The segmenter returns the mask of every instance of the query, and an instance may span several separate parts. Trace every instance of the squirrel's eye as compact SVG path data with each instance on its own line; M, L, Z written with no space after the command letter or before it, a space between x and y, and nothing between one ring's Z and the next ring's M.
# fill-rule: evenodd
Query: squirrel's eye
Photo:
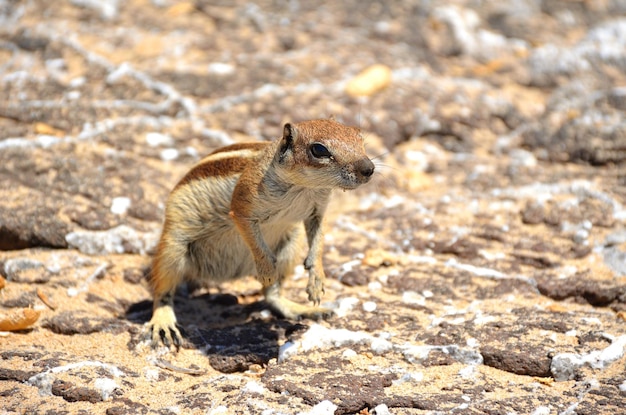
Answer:
M319 158L330 158L333 156L332 155L328 149L323 145L319 143L313 143L310 148L311 153L314 157Z

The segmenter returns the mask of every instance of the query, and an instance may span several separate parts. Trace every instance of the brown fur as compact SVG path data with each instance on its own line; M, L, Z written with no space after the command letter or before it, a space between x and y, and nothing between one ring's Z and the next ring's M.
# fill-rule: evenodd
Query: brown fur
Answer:
M248 164L248 161L242 158L233 156L234 157L215 160L208 160L197 165L184 176L177 184L174 189L175 190L193 181L197 181L206 179L212 177L226 176L242 172Z

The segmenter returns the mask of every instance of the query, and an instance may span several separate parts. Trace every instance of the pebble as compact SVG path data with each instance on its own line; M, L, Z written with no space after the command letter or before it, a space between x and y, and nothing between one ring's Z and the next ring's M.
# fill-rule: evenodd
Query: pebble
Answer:
M341 317L345 317L349 312L353 310L355 306L359 303L358 299L354 297L349 297L338 300L338 304L334 311L337 316Z
M473 379L476 372L476 367L473 365L467 365L467 366L461 369L458 373L461 378L466 379Z
M94 387L101 395L103 401L108 400L115 389L119 387L117 383L112 379L108 378L97 378L94 382Z
M424 374L421 372L409 372L411 373L406 373L402 375L399 379L393 381L393 384L398 385L406 382L413 383L418 383L424 380Z
M393 348L393 344L387 340L380 338L373 338L370 343L370 346L373 353L377 355L383 355L392 350Z
M386 404L379 404L381 405L377 405L374 409L373 414L378 415L391 415L391 413L389 410L389 409Z
M117 197L112 200L111 207L110 209L113 214L122 215L123 215L127 212L131 205L131 201L130 198L126 197Z
M9 281L20 281L20 273L23 271L41 268L45 265L40 261L23 257L25 258L16 258L7 260L4 264L4 272L6 276Z
M164 161L170 161L174 160L178 158L180 153L177 149L173 148L167 148L160 151L160 158Z
M174 140L171 136L164 134L156 132L150 132L146 134L145 139L147 144L152 147L167 146L171 146L174 144Z
M377 306L375 302L371 301L367 301L362 304L363 310L367 312L372 312L376 310Z
M214 408L211 408L208 412L209 415L228 414L229 412L228 408L226 406L222 405L221 405Z
M243 388L241 392L244 393L248 393L263 394L266 392L266 388L262 385L257 382L253 381L249 381Z
M328 400L325 400L315 405L310 411L302 412L298 415L334 415L335 410L339 407Z
M208 65L208 72L212 74L224 76L225 75L229 75L234 73L236 68L232 65L227 63L219 62L213 62Z
M421 295L413 291L405 291L402 295L402 302L405 304L411 304L423 306L425 305L425 298Z
M357 356L357 354L354 350L350 349L346 349L342 354L342 357L346 359L350 359L356 356Z
M533 411L531 415L550 415L551 411L550 407L544 406L539 406Z
M71 0L71 4L78 6L90 9L97 11L104 20L111 20L117 17L119 12L119 0Z

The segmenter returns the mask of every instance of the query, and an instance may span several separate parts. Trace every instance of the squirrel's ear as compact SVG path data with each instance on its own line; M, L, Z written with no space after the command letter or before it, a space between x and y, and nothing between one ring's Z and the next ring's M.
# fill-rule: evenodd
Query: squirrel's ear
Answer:
M284 126L283 136L283 140L289 145L291 145L297 138L297 131L295 127L290 123L286 123Z
M287 123L284 125L283 136L280 148L281 155L284 156L287 151L293 148L293 144L297 137L297 129L291 123Z

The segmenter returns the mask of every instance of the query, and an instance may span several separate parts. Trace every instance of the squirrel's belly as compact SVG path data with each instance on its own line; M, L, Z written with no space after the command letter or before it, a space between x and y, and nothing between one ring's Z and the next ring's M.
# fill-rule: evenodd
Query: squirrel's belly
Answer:
M231 280L255 274L255 267L252 255L242 238L235 232L228 232L228 234L217 237L196 240L188 245L188 253L189 263L192 269L188 271L187 279L197 279L206 282L213 282L217 283Z

